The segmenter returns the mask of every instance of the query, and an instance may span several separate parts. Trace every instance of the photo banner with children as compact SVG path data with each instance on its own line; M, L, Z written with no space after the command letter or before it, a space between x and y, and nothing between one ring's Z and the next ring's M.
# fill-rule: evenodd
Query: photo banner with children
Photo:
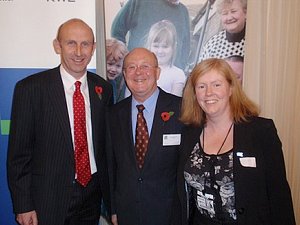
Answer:
M0 94L1 98L0 105L0 128L1 132L0 139L0 197L1 201L0 214L0 225L11 225L16 224L12 206L11 197L8 188L7 182L6 167L7 149L10 121L11 105L13 92L16 82L34 73L57 66L60 62L59 56L55 54L52 43L56 35L59 25L68 19L76 17L86 21L93 29L95 26L95 2L83 0L25 0L8 0L4 1L0 1L0 25L1 29L0 46L0 56L1 60L0 65ZM91 70L95 70L95 56L89 66Z
M247 4L247 0L123 0L113 1L105 0L106 53L107 73L107 78L113 86L115 91L115 103L130 95L123 78L122 69L124 56L131 50L136 47L144 47L152 51L157 56L158 64L161 69L161 73L158 82L158 86L164 90L177 96L181 96L187 77L196 64L208 58L220 58L225 59L234 71L242 85L245 38ZM115 43L112 48L111 43Z

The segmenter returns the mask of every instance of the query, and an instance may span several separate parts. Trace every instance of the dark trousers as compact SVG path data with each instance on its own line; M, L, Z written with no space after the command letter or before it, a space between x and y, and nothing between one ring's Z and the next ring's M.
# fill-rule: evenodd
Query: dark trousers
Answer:
M74 182L73 193L70 206L68 212L67 217L64 224L67 225L98 225L100 217L101 205L101 197L102 197L100 188L100 184L97 174L93 174L91 180L86 187L81 186L78 182Z

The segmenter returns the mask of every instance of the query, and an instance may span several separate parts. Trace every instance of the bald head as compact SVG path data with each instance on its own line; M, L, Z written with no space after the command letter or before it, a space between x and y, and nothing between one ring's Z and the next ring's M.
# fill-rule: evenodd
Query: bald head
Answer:
M85 29L88 29L93 38L93 43L94 41L94 34L92 28L82 20L77 18L72 18L74 19L71 19L65 22L59 26L57 33L56 39L59 41L61 40L62 36L63 33L65 29L67 29L71 26L77 25L76 24L80 26L85 27Z
M147 58L147 62L148 61L154 64L152 65L158 66L158 62L157 58L155 54L149 50L145 48L136 48L134 49L128 53L124 59L124 68L128 67L126 65L126 63L132 58L139 58L140 60L141 56L143 58Z

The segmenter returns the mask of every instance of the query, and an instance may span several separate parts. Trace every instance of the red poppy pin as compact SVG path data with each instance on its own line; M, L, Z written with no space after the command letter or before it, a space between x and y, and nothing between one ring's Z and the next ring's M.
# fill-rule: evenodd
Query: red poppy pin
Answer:
M101 86L95 86L95 91L97 94L100 100L102 100L102 94L103 90Z
M174 116L174 112L170 111L172 112L163 112L161 113L161 117L164 122L167 122L170 118L173 114Z

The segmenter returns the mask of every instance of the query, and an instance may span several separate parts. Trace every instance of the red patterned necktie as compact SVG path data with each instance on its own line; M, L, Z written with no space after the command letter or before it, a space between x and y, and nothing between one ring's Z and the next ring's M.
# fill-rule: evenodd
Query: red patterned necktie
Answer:
M91 178L91 173L87 141L86 124L86 120L85 107L84 98L80 90L81 82L77 81L75 83L75 91L73 97L73 102L74 124L74 131L75 153L75 163L77 178L78 183L85 187L86 187Z
M137 164L140 169L143 167L145 155L147 150L148 140L149 142L149 136L146 121L143 115L143 110L146 108L142 105L137 105L138 112L137 116L136 133L135 147L136 151L136 156Z

